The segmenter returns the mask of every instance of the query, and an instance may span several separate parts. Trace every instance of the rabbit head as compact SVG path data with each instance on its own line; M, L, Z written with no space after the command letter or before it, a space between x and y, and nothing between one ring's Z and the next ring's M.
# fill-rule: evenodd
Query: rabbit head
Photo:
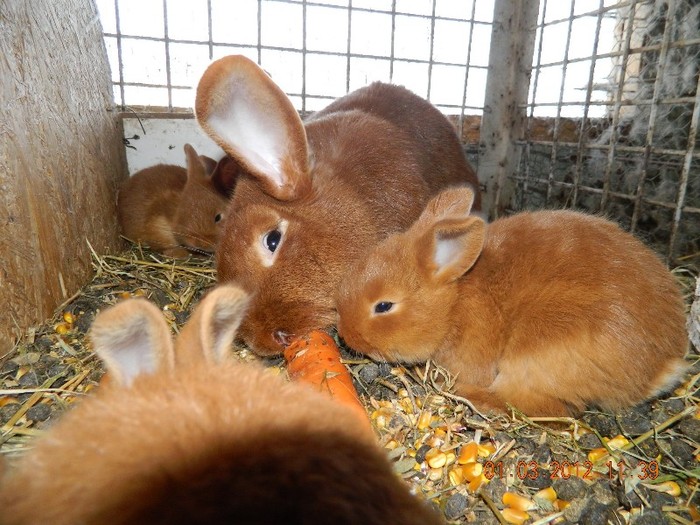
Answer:
M211 158L204 156L199 156L191 145L185 144L184 149L186 154L187 168L187 180L180 196L179 205L174 219L173 230L177 243L191 252L208 255L214 252L222 232L223 221L229 203L227 195L231 191L229 188L235 185L235 178L231 177L231 169L218 169L218 164Z
M239 334L256 353L279 354L291 337L335 324L337 317L333 298L339 279L364 252L388 234L405 229L416 219L430 196L445 186L468 182L473 175L450 123L432 105L402 88L378 83L341 98L303 123L286 95L257 64L242 56L227 56L210 64L197 89L196 114L201 127L245 170L236 187L216 260L219 282L235 281L254 297Z
M451 318L450 313L458 297L457 280L477 261L484 245L486 226L482 219L470 214L473 198L473 191L467 187L447 189L432 199L416 222L406 231L386 238L349 272L340 283L337 302L339 316L338 331L349 346L376 359L414 363L426 361L450 332Z

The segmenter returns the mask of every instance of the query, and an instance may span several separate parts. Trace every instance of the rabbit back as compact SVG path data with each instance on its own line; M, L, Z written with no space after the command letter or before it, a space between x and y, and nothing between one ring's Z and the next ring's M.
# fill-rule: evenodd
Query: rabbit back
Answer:
M182 257L188 253L179 247L174 232L174 226L182 192L187 182L187 170L180 166L160 164L139 171L133 175L124 183L119 192L117 206L119 223L124 236L136 242L143 242L155 250Z
M508 401L529 414L564 414L580 412L588 404L613 410L640 402L665 390L676 383L687 367L683 358L687 349L683 298L672 275L656 255L640 241L606 219L569 211L542 211L522 214L496 221L489 227L485 246L479 260L460 282L459 295L465 298L456 309L453 320L474 318L480 308L490 308L473 323L467 322L455 356L446 351L441 354L461 376L460 382L486 388L496 405ZM478 377L468 370L472 361L488 353L488 348L498 349L489 360L492 365L485 377Z

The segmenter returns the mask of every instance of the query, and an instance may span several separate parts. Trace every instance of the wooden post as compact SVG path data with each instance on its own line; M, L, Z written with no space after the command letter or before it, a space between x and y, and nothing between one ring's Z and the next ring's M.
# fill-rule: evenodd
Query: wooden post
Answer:
M116 217L115 191L126 175L122 137L117 113L113 109L111 76L96 6L92 0L39 0L0 2L0 193L0 360L29 328L48 319L58 306L85 284L92 271L90 244L100 254L120 247Z
M508 178L516 173L521 149L515 142L524 138L526 127L526 107L530 80L539 5L539 0L495 0L494 16L484 110L481 129L478 174L481 183L485 188L483 209L492 218L497 218L510 204L514 191L514 184Z

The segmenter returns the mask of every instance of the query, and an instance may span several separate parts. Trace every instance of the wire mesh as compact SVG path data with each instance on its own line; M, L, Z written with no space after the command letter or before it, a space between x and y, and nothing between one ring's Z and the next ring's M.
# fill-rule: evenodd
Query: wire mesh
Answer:
M473 41L489 41L492 21L493 1L409 0L235 0L193 0L186 2L171 0L98 0L106 45L112 66L115 100L121 108L147 106L151 110L177 111L192 108L193 89L204 67L213 59L234 53L247 55L267 69L301 112L318 110L334 99L375 80L399 83L427 98L447 114L460 115L482 113L488 54L471 52Z
M527 132L518 142L520 165L508 176L515 187L504 202L495 204L510 211L547 207L573 207L607 215L644 238L670 259L700 264L700 150L698 146L698 71L700 67L700 4L695 0L540 0L528 101L518 109L527 115ZM489 46L494 23L494 0L235 0L98 0L112 72L116 102L123 109L134 107L171 112L191 112L196 82L209 61L231 53L245 54L267 69L301 112L314 111L348 92L376 80L403 84L454 117L471 162L478 165L480 118L489 119L489 110L484 111ZM513 57L494 57L505 62Z
M699 107L698 74L700 67L700 4L691 0L632 0L621 2L598 1L597 9L591 10L591 2L542 0L537 28L538 44L533 62L533 81L527 108L531 124L522 145L524 153L518 171L513 178L517 186L516 197L511 204L513 210L566 206L606 214L644 238L671 259L692 264L700 263L700 152L697 133ZM585 22L595 35L590 56L572 56L568 43L575 33L575 25ZM555 102L538 91L543 77L551 66L561 68L559 99ZM566 71L574 61L589 67L588 81L575 86L569 85ZM537 136L532 125L541 115L552 115L547 137ZM566 26L566 45L556 39L551 27ZM569 111L580 103L579 93L585 93L583 112L577 115ZM563 57L552 60L545 50L557 47L563 51ZM568 16L558 17L547 13L553 7L561 13L563 3L569 9Z

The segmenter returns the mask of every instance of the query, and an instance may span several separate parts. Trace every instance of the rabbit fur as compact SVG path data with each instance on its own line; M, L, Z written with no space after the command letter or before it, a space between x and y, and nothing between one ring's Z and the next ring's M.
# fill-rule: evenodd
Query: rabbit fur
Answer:
M248 314L241 326L240 337L258 354L279 354L292 337L335 324L337 318L333 297L339 280L355 259L388 234L405 229L417 218L429 198L446 186L470 184L475 188L478 207L478 184L451 123L431 104L402 87L377 82L341 98L303 122L287 97L262 69L244 56L227 56L212 63L202 77L197 88L196 114L201 127L249 174L240 178L233 196L216 261L219 282L235 281L254 296Z
M407 486L395 474L374 436L358 423L354 412L307 386L289 382L257 365L237 363L229 356L231 343L249 298L237 287L223 285L209 293L201 302L173 345L168 327L159 309L144 299L129 299L98 315L91 330L92 344L107 366L110 380L58 421L27 453L8 466L0 481L1 522L5 525L50 524L54 525L199 524L227 523L248 524L439 524L443 521L428 505L410 494Z
M351 347L378 359L416 363L431 359L455 375L457 392L472 401L478 409L505 410L508 403L529 415L556 416L577 414L589 404L612 410L641 402L672 387L687 369L684 355L688 347L683 299L673 276L656 255L633 236L606 219L573 211L524 212L486 224L481 218L468 215L473 194L467 187L446 190L430 201L420 218L405 232L387 238L347 274L338 291L339 333Z
M161 164L144 169L136 173L125 182L118 195L118 216L123 235L132 241L141 242L155 250L173 257L186 257L191 254L211 255L214 251L222 230L222 220L226 212L230 194L235 184L237 173L234 169L235 163L227 157L218 162L206 156L198 156L192 145L186 144L184 148L187 161L187 169L178 166Z

